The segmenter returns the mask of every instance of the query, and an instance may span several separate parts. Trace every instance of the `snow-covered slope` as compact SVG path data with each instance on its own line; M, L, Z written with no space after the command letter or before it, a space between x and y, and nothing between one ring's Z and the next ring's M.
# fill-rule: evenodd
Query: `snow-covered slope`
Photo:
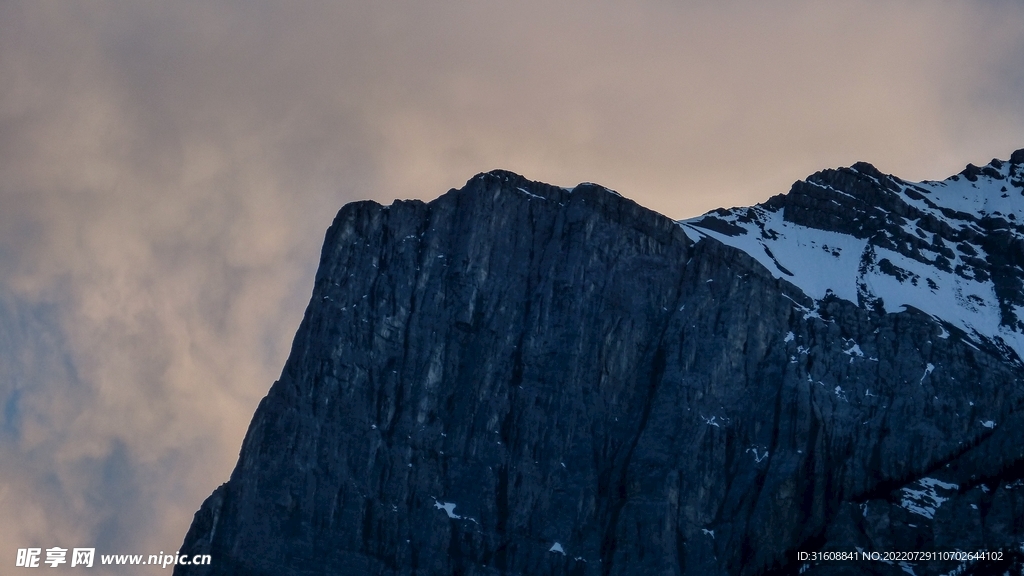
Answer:
M791 192L750 208L721 209L680 223L694 240L709 237L746 252L779 278L786 279L816 301L831 295L890 314L912 307L964 332L969 339L995 345L1016 361L1024 357L1024 150L1017 150L1008 161L995 160L981 168L970 165L961 173L942 181L908 182L881 173L869 164L859 163L850 168L823 171L793 185Z

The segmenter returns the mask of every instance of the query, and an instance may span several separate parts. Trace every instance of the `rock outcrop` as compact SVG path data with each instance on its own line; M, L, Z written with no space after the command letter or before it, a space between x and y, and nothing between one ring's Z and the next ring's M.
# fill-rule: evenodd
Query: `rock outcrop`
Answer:
M821 574L986 573L1020 563L1024 531L1024 369L1016 336L1024 332L1022 295L1024 165L995 162L957 177L1002 209L974 211L943 205L937 183L909 184L864 165L815 175L765 204L676 223L596 184L560 189L502 171L484 173L433 201L358 202L343 207L328 230L313 293L284 370L256 411L231 478L202 505L180 551L212 556L212 566L176 568L175 575L448 574L496 575ZM1001 561L955 558L820 562L798 558L798 552L958 551L998 551ZM920 292L952 294L948 303L914 305ZM836 261L807 268L806 248Z

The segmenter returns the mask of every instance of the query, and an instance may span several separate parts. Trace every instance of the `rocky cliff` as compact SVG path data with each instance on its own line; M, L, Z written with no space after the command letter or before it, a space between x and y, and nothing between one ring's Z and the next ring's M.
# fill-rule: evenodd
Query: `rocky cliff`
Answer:
M512 575L987 573L1019 564L1024 540L1024 337L1024 150L1004 162L995 161L939 183L907 183L864 164L816 174L760 206L716 212L676 223L596 184L560 189L501 171L482 174L431 202L355 203L343 207L327 233L313 293L284 370L255 413L232 476L202 504L180 550L212 555L212 566L175 569L177 575L437 574ZM1002 562L975 559L820 562L799 559L798 551L957 551L1000 551Z

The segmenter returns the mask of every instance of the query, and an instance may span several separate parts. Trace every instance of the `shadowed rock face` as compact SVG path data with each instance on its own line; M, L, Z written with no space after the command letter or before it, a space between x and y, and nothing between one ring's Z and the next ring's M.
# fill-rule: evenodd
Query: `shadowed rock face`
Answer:
M679 224L593 184L564 190L495 170L431 202L357 203L343 207L327 234L313 293L283 373L256 411L232 477L202 505L182 546L182 554L211 554L211 567L176 567L175 575L408 574L666 574L905 573L897 563L798 563L796 551L1005 550L1008 559L1024 540L1023 370L1012 351L912 308L897 313L830 294L816 300L741 250ZM988 565L953 562L911 562L916 574L938 574L955 569L988 570Z

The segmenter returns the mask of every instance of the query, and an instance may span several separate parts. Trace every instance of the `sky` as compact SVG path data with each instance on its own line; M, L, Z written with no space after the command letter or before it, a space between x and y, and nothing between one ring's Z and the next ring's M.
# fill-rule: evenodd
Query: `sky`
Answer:
M201 501L229 476L253 410L280 372L312 287L323 235L339 207L354 200L432 199L481 172L501 168L560 186L596 181L674 219L762 201L816 170L864 161L909 180L940 179L1024 147L1024 16L1020 1L635 1L392 1L388 2L136 1L0 0L0 567L14 567L17 547L96 547L97 553L152 554L177 550Z

